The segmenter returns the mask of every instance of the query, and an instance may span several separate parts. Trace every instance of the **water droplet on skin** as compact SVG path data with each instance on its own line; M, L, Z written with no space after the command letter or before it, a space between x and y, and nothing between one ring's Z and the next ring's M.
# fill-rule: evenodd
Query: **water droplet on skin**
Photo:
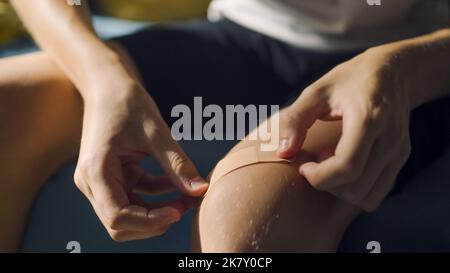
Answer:
M257 240L253 240L251 243L251 245L256 249L254 250L259 250L260 246L259 247L259 242Z
M252 218L249 222L250 226L254 225L253 224L253 222Z

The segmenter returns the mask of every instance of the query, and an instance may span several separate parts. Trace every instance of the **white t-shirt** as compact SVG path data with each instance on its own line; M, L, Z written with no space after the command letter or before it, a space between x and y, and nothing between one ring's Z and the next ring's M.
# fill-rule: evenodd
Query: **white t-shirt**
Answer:
M378 2L373 0L214 0L209 7L208 18L213 21L224 17L248 28L296 46L321 51L337 51L361 49L392 41L420 35L446 26L449 19L448 0L380 0L381 5L369 5L368 2Z

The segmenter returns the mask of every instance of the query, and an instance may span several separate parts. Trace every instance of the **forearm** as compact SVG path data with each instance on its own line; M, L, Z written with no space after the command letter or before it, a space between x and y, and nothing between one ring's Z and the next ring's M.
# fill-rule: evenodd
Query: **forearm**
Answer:
M90 83L95 81L94 77L98 77L99 71L105 71L105 67L111 70L115 67L120 67L117 54L112 50L98 37L93 28L90 13L86 1L83 0L81 6L69 6L66 1L56 0L34 1L12 0L12 3L22 20L40 47L49 54L70 78L82 93L84 98L87 94L83 94Z
M390 68L398 80L399 87L405 91L412 109L417 107L427 102L450 95L450 27L427 35L381 46L368 50L387 57Z

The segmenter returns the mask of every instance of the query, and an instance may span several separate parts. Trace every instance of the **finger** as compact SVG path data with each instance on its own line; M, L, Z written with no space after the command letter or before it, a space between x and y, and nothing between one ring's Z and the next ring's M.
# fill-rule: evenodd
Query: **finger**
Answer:
M117 242L123 242L137 240L141 240L150 238L160 236L167 232L167 230L172 226L170 225L155 231L151 233L122 230L107 230L108 233L113 240Z
M162 228L179 220L181 216L180 210L176 207L172 208L163 208L147 213L148 211L145 207L130 205L130 201L123 187L124 183L120 163L113 158L104 159L107 164L101 164L99 169L94 168L89 170L90 175L88 180L91 184L85 183L89 187L91 194L86 195L101 221L113 239L118 240L146 238L157 235ZM83 180L87 180L85 174Z
M206 191L208 187L208 183L202 178L191 160L187 156L176 141L174 141L170 134L169 128L163 127L167 129L164 134L160 134L151 140L151 146L154 147L153 152L154 156L171 180L174 185L184 193L191 196L202 196Z
M131 233L144 233L149 235L156 234L162 227L170 225L178 221L181 217L180 210L176 207L162 206L158 208L149 209L149 205L135 195L129 198L138 205L129 205L123 208L112 218L108 218L103 214L101 214L101 208L97 203L91 202L92 205L100 220L111 235L113 231L128 231Z
M179 214L182 215L188 210L198 203L200 199L196 198L187 196L181 196L173 200L164 202L158 202L150 204L144 201L140 196L136 194L133 194L129 197L131 201L132 199L133 204L135 204L146 208L149 210L157 209L158 208L167 206L173 208L178 211Z
M154 230L150 232L144 232L125 230L115 230L110 228L106 228L106 230L109 235L114 241L119 242L123 242L135 240L139 240L146 239L159 236L162 235L167 232L167 231L172 225L173 224L168 224L168 225L157 228Z
M386 151L386 147L388 147L386 141L381 142L380 140L376 140L372 148L368 161L360 178L352 183L345 185L340 186L329 192L341 199L347 202L355 205L359 205L365 198L373 187L376 181L379 177L381 173L386 166L386 162L389 162L392 157L392 151Z
M282 158L289 158L294 156L301 148L305 139L307 131L314 123L318 119L325 115L326 111L328 111L323 94L325 94L318 89L306 89L297 100L297 101L285 110L280 117L280 144L276 154Z
M125 230L143 232L152 233L160 229L165 226L172 224L180 220L181 216L180 212L176 208L168 206L157 208L150 210L145 207L141 206L133 205L129 205L121 210L115 219L115 222L109 223L108 227L115 230Z
M333 156L334 156L335 151L335 147L328 147L321 149L317 155L316 154L316 158L319 163L326 160L327 159Z
M367 123L356 110L347 110L343 118L343 133L336 148L335 155L320 163L310 162L301 165L299 171L309 182L312 186L320 190L330 190L337 187L357 180L362 174L367 162L375 138L375 134Z
M156 226L150 231L144 231L146 232L132 230L128 230L114 229L108 226L108 224L105 220L103 216L99 216L100 220L108 233L113 240L117 242L123 242L127 241L145 239L161 235L165 233L169 229L172 224L168 224L164 225ZM97 215L101 215L96 208L94 207L95 212L96 211Z
M122 173L122 167L118 158L109 154L98 156L99 159L88 164L79 162L77 168L75 177L77 186L82 189L95 209L98 216L106 220L113 219L118 212L124 207L129 204L127 194L124 188L124 183Z
M144 207L134 205L130 205L130 201L124 187L125 183L122 173L122 167L118 158L112 157L105 157L104 162L99 169L91 179L94 180L89 183L92 193L93 205L102 222L108 229L119 230L125 230L145 232L152 232L164 225L170 224L179 220L181 216L178 211L172 208L161 208L150 212ZM131 174L132 166L127 166L127 175Z
M139 206L134 205L123 209L117 218L113 226L109 226L113 229L122 230L131 230L150 233L160 229L162 227L179 221L184 213L193 206L197 202L193 198L182 196L170 202L150 205L141 200L137 202ZM133 200L141 199L137 196L134 196Z

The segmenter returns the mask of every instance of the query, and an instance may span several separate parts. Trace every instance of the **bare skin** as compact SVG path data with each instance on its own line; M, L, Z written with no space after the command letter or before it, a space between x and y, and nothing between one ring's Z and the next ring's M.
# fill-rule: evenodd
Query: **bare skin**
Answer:
M323 160L330 155L320 153L325 149L332 151L340 136L341 122L317 122L310 130L303 149L294 162L260 163L243 167L233 171L211 184L207 193L199 206L193 229L193 251L198 252L335 252L343 234L348 226L359 213L360 209L343 201L328 193L316 190L296 171L303 162ZM242 141L232 149L230 153L237 151L249 146L260 145L260 141L251 141L247 139Z
M194 165L171 135L168 127L161 116L155 102L140 82L135 69L130 68L130 64L122 53L98 37L93 27L87 1L81 1L80 5L70 6L64 1L49 0L43 1L30 1L12 0L11 2L30 33L43 51L64 73L67 82L73 83L83 100L82 131L77 165L74 177L75 184L86 197L111 237L117 241L142 239L160 235L172 224L180 219L192 202L191 198L202 196L206 191L208 185L200 175ZM167 189L176 187L185 194L174 202L162 204L158 207L153 207L141 200L129 190L137 184L147 189L157 186ZM164 170L166 175L162 177L149 176L139 165L139 161L148 156L154 157ZM28 77L18 72L17 77Z
M448 95L450 66L448 61L450 54L450 33L448 28L425 36L372 48L335 68L304 90L298 99L284 111L281 117L281 144L277 155L286 158L296 155L301 157L294 163L262 163L244 167L227 174L211 186L200 206L194 228L194 250L205 252L245 252L252 251L326 252L335 251L344 231L361 209L374 212L392 188L399 172L410 155L409 122L410 111L426 102ZM329 124L316 124L320 120L340 120L342 135ZM242 141L234 149L253 144L249 141ZM422 64L433 69L420 70L416 68ZM331 139L334 143L332 153L328 144Z
M0 196L1 222L10 224L0 226L0 252L16 251L19 243L29 208L36 194L50 176L63 164L78 154L80 142L83 106L82 100L75 87L53 61L44 53L35 53L28 55L10 58L0 60L0 71L3 75L0 87L1 131L7 133L2 135L0 165L2 169L2 175ZM295 171L296 166L310 157L306 156L292 165L273 163L263 167L270 172L265 175L279 177L278 173L284 173L281 183L270 183L274 187L269 191L249 192L242 191L242 194L250 195L255 209L260 202L270 200L271 209L281 204L283 218L292 222L293 212L297 210L301 212L304 202L316 204L317 209L335 206L336 200L330 195L318 192L310 187ZM299 245L274 245L275 241L268 244L267 238L265 243L258 246L258 250L317 251L332 251L339 240L338 229L330 228L328 236L321 238L323 243L318 244L318 240L307 242L305 237L299 238L304 244L302 250ZM321 143L310 142L307 147L317 152L322 146L332 146L339 134L339 124L329 127L317 127L312 134L335 136L331 138L316 138L325 141ZM233 183L219 181L212 189L206 199L212 207L220 198L214 198L215 195L227 196L229 191L234 189ZM234 173L224 178L240 184L245 182L232 178L243 172L250 172L255 178L263 174L256 165ZM276 239L276 234L293 234L284 229L286 225L278 221L272 227L271 238ZM283 197L283 202L262 193L282 192L291 187L295 190ZM316 230L320 222L308 221L299 221L304 230ZM353 217L351 212L341 225L340 230L344 230ZM236 146L233 150L256 144L243 142ZM256 245L249 244L242 251L255 251ZM226 217L236 217L223 210L215 212ZM255 216L254 221L257 226L266 220ZM257 185L260 180L255 179L255 189L268 189ZM221 250L238 251L235 247ZM269 217L269 210L265 210L265 217ZM204 246L203 251L212 250ZM309 233L297 233L302 236ZM331 215L323 213L323 217Z
M82 104L79 94L61 70L44 53L37 53L28 55L4 59L0 59L0 125L0 129L2 133L0 137L0 222L5 224L0 225L0 252L9 252L17 250L21 237L28 210L36 194L48 178L64 163L75 156L79 148L81 128Z
M11 0L33 36L45 52L0 60L0 129L2 133L0 145L1 197L2 223L12 223L1 227L5 232L0 235L1 250L16 250L27 211L35 194L47 178L62 164L79 153L79 160L75 177L76 184L92 204L99 218L113 239L120 241L148 238L162 234L173 222L177 222L190 204L185 199L167 205L161 210L155 210L133 199L129 189L143 184L145 190L160 191L175 186L188 196L201 197L207 189L207 185L199 175L194 165L171 137L167 126L162 120L153 101L122 54L98 38L93 30L85 1L81 7L70 8L64 1L27 1ZM430 100L447 95L442 87L448 87L448 76L450 69L447 60L450 53L449 41L450 33L448 29L430 35L382 46L368 53L379 52L385 56L401 56L401 62L390 68L396 71L418 72L413 69L416 65L428 73L404 78L408 87L413 85L412 106L417 106ZM304 92L313 96L302 96L292 109L285 137L295 136L288 149L280 151L280 156L286 156L299 150L306 131L315 119L327 117L312 114L306 119L306 110L316 109L313 103L319 101L334 102L344 109L356 104L345 92ZM337 168L320 171L327 179L314 179L313 171L303 171L310 184L321 189L325 184L334 185L338 182L365 181L360 179L346 179L346 177L359 178L364 168L353 164L358 157L347 156L347 160L338 160ZM147 176L136 164L142 157L150 154L154 155L166 171L167 177L163 180ZM346 69L338 69L341 73L330 73L326 87L345 81L351 86L358 80L346 76L360 74L360 66L347 65ZM363 188L365 194L371 183L355 183L348 191L353 194L335 194L340 198L348 201L364 199L362 195L355 194L355 189ZM364 127L359 141L346 141L352 146L370 142L366 136L371 131ZM384 108L378 108L387 119L402 122L396 119L396 115ZM369 210L375 208L383 198L381 194L377 199L369 204ZM373 68L373 61L380 58L363 58L367 67ZM312 88L307 90L349 90L346 88ZM373 160L382 163L387 162L385 153L380 153L380 158ZM329 118L342 118L346 122L337 109ZM392 180L384 184L382 193L387 192ZM310 100L305 104L305 98L320 98L325 100ZM372 109L373 104L356 103ZM370 112L364 112L365 116L352 115L356 117L367 117ZM365 119L359 119L359 124L364 124ZM357 151L349 155L362 155ZM352 202L366 208L360 202ZM419 92L426 89L434 92ZM339 158L343 153L335 153ZM100 122L106 119L111 123Z
M348 61L337 66L303 91L297 100L289 107L287 118L281 132L282 144L278 153L280 157L288 157L299 152L308 129L317 120L343 120L343 133L334 155L321 163L306 162L299 167L299 173L304 176L314 188L330 192L341 199L356 205L367 211L374 211L379 205L393 186L400 170L410 156L409 115L413 109L427 102L450 95L450 33L450 27L423 36L374 47Z
M2 223L9 223L0 225L0 252L13 252L18 248L29 208L35 196L48 179L65 163L77 156L80 150L80 141L82 130L84 104L79 92L71 81L47 53L40 52L0 60L0 130L2 134L0 138L0 190L0 219ZM163 234L173 222L178 221L182 214L193 205L193 199L181 198L167 204L173 209L167 213L177 215L162 220L155 224L148 224L139 231L132 229L144 225L135 220L122 216L124 223L130 226L131 230L109 227L107 220L101 217L110 235L117 241L123 241L146 238ZM130 166L124 169L129 184L127 193L133 203L143 207L148 210L157 209L148 204L143 203L130 189L152 195L174 190L175 186L165 177L157 178L149 177ZM120 54L130 71L137 74L131 60L119 45L110 43L110 47Z

